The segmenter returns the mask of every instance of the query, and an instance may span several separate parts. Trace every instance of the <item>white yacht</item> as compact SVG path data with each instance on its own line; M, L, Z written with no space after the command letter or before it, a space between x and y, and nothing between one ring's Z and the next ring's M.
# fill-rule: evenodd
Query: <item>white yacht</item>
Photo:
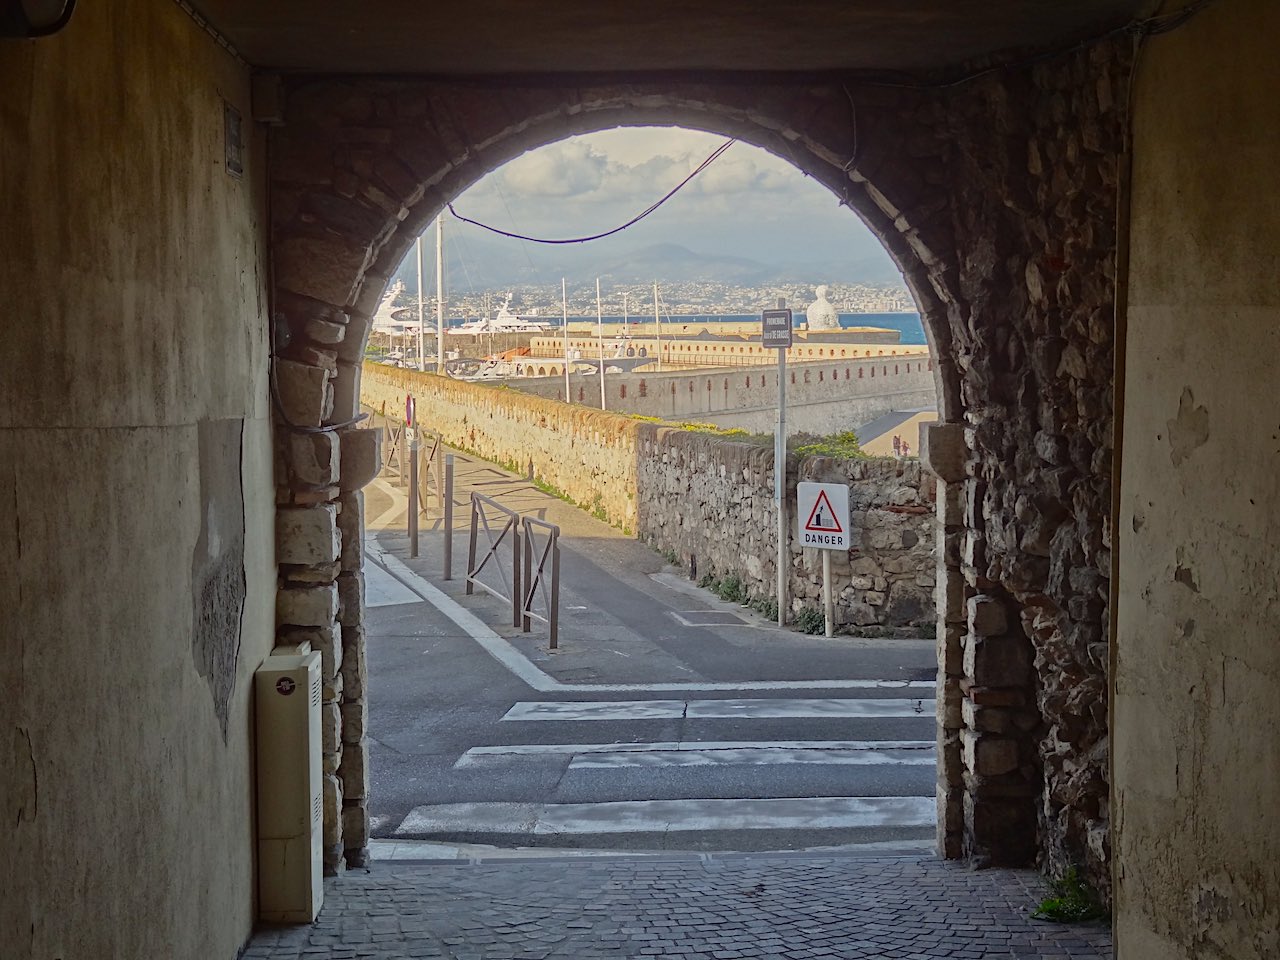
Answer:
M509 293L497 313L495 317L473 320L456 327L448 329L447 333L451 334L474 335L478 334L524 332L546 332L550 327L535 316L520 316L510 309L511 294Z

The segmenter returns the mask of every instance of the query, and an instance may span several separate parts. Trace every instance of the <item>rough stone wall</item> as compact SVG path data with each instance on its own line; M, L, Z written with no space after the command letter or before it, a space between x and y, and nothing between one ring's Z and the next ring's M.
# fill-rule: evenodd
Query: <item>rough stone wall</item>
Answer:
M940 417L933 470L944 484L937 499L943 520L937 573L939 618L940 850L981 863L1040 863L1051 871L1078 860L1098 886L1107 887L1106 593L1116 161L1124 146L1126 51L1110 42L939 90L783 77L751 81L517 85L377 79L288 80L286 120L273 139L273 251L278 310L284 325L321 344L332 331L319 311L313 337L304 303L342 315L351 352L288 355L316 377L331 377L344 407L358 394L357 349L390 274L446 200L524 150L582 132L629 124L681 124L732 135L788 158L857 213L900 265L930 334Z
M322 654L322 730L325 870L329 874L367 862L369 782L363 563L363 487L380 470L380 432L354 428L360 407L349 372L362 354L367 333L346 311L311 299L280 292L274 306L277 334L273 389L276 406L276 549L280 580L276 608L277 640L283 645L307 642Z
M638 536L659 550L674 552L686 567L695 559L698 576L738 576L751 598L775 596L777 545L772 448L668 428L645 431L637 474ZM930 626L934 622L933 483L916 461L869 460L839 461L823 457L788 458L787 501L793 504L798 480L847 483L850 487L851 550L833 553L837 623L855 628L870 626ZM792 617L804 608L821 609L821 551L803 548L796 540L794 516L790 525L788 593Z
M953 501L946 528L958 534L959 567L965 582L965 630L959 684L947 683L960 705L967 837L1017 835L1026 816L1038 817L1041 864L1055 874L1074 862L1105 894L1109 888L1107 700L1115 238L1119 148L1123 142L1129 47L1108 42L1011 76L976 82L950 101L945 119L961 299L948 310L965 414L964 445L970 450L963 476L947 476L960 488L939 498ZM989 796L981 823L973 800Z

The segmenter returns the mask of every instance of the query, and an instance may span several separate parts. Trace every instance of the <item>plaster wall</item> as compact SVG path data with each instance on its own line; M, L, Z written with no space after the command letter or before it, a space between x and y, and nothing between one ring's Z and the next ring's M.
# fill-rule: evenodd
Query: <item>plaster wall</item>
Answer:
M249 73L170 0L119 0L110 4L81 4L64 33L38 42L5 42L0 63L0 221L4 232L0 365L0 813L6 824L6 868L0 876L0 942L5 956L94 960L106 957L232 958L249 936L254 913L250 676L273 643L275 598L271 432L266 386L265 213L261 152L250 118ZM241 111L247 143L243 178L224 170L224 99Z
M1280 351L1280 207L1274 177L1280 146L1280 69L1271 40L1280 33L1280 8L1269 0L1228 0L1210 6L1183 29L1151 41L1143 53L1135 90L1131 261L1119 517L1119 591L1114 693L1117 956L1122 960L1255 960L1280 956L1280 650L1275 627L1280 615L1280 556L1280 395L1276 390L1276 358Z

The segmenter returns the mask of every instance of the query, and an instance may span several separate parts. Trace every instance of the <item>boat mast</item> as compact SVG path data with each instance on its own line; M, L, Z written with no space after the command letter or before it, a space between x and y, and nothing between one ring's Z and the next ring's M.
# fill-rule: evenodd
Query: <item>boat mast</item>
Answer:
M424 245L421 233L416 242L418 306L418 325L417 344L418 362L417 367L419 371L425 370L424 342L423 335L425 308L424 273Z
M654 307L656 334L657 369L661 370L662 355L661 346L661 328L659 311L658 286L655 280L653 285Z
M602 309L601 305L600 282L598 277L596 281L597 293L597 322L599 355L600 410L606 410L605 383L605 374L604 367L605 363L603 329Z
M436 232L437 314L437 374L444 375L444 314L443 235L443 212L437 217Z
M562 277L562 327L564 346L564 365L565 399L566 403L572 403L569 366L569 338L567 314L567 295L565 278Z

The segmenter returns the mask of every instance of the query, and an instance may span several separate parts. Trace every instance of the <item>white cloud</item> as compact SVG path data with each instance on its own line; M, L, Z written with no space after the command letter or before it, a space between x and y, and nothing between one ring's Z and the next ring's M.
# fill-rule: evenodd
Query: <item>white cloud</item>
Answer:
M455 201L460 214L509 230L540 237L564 238L606 231L626 221L665 194L726 140L723 136L674 128L624 128L566 139L521 156L479 182ZM678 242L702 252L753 256L760 260L782 262L885 255L881 246L852 212L841 208L827 189L807 178L788 161L746 143L737 143L648 219L609 241L630 246L663 241Z
M525 154L505 166L500 173L502 179L512 193L537 197L573 197L591 193L598 190L603 182L608 163L607 157L582 139L557 143Z

